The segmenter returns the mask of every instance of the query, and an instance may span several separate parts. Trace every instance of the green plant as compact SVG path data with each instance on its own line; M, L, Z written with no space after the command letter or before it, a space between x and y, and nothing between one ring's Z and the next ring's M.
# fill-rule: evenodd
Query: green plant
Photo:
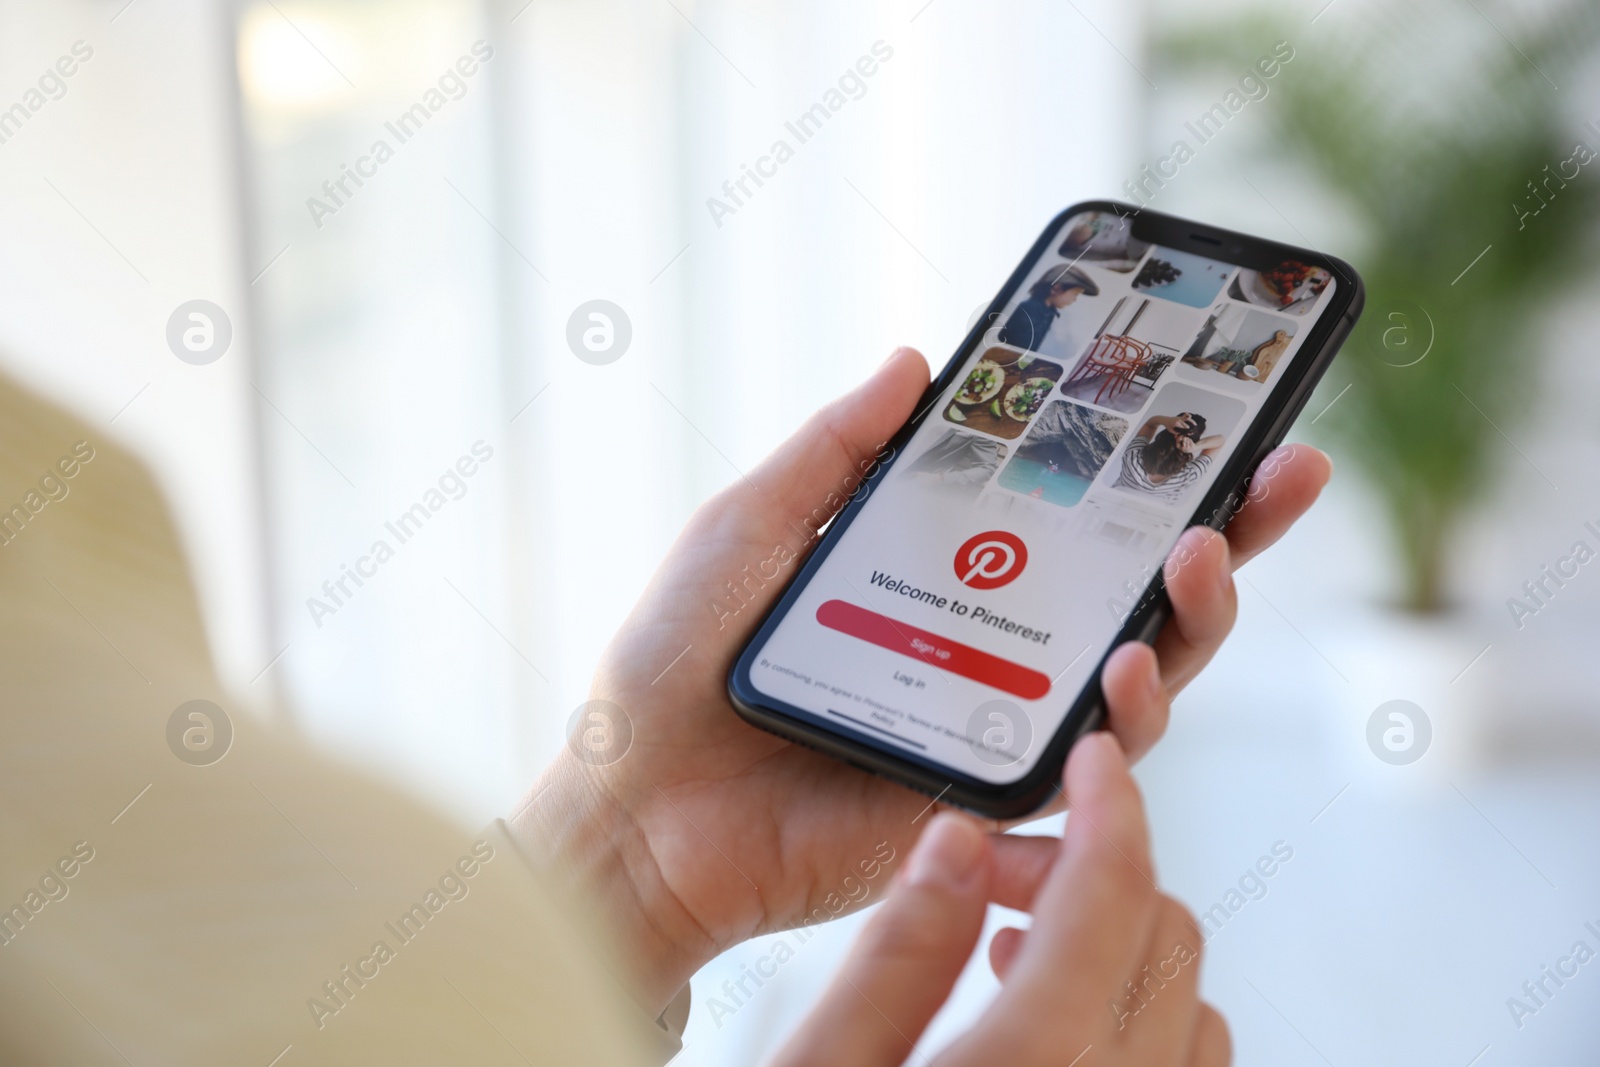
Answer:
M1272 83L1250 156L1289 164L1359 224L1350 241L1330 250L1352 260L1368 284L1367 311L1322 391L1322 405L1349 386L1322 424L1383 502L1404 576L1400 605L1417 612L1438 612L1449 604L1446 578L1456 532L1485 489L1530 401L1543 359L1541 324L1554 294L1585 274L1600 213L1600 158L1579 166L1577 178L1554 178L1581 139L1600 152L1600 134L1573 121L1561 106L1600 38L1600 10L1590 2L1547 10L1539 27L1519 26L1503 8L1487 11L1518 43L1506 39L1473 5L1422 4L1352 13L1342 24L1286 27L1264 17L1163 36L1155 44L1162 69L1237 75L1266 44L1289 38L1298 53ZM1544 477L1513 453L1520 477ZM1413 363L1431 335L1431 351Z

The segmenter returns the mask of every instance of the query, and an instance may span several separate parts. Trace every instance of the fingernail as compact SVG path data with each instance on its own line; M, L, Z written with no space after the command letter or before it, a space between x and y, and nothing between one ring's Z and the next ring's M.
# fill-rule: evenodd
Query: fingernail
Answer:
M1217 581L1219 590L1225 595L1230 591L1232 580L1231 553L1224 538L1223 544L1217 554L1218 559L1217 570Z
M1170 583L1175 580L1179 572L1192 561L1203 547L1206 527L1194 526L1184 531L1166 560L1164 567L1164 580Z
M1159 662L1155 656L1151 656L1147 672L1147 685L1150 698L1154 701L1159 701L1162 696L1163 683L1160 675Z
M1077 743L1079 746L1085 745L1107 747L1115 743L1115 736L1106 729L1098 729L1084 735Z
M1092 761L1117 758L1122 752L1120 744L1110 730L1100 729L1086 734L1075 743L1069 761L1069 767L1074 759L1088 759ZM1063 784L1068 776L1064 767ZM1103 749L1096 755L1094 749ZM1078 755L1083 749L1083 756Z
M959 888L974 871L984 843L982 836L976 827L959 815L943 814L935 819L913 851L908 863L906 878L909 885L923 887L928 886Z
M1213 539L1225 540L1224 536L1206 526L1194 526L1187 529L1177 544L1182 547L1183 555L1180 563L1185 566L1197 560L1206 553ZM1215 554L1224 557L1225 552Z

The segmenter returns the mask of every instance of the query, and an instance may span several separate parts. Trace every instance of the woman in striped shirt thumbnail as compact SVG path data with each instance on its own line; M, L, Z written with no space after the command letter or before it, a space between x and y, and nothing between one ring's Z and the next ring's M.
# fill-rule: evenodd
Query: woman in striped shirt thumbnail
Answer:
M1175 500L1202 479L1212 464L1213 456L1226 442L1221 434L1205 435L1205 416L1183 411L1175 416L1153 416L1146 421L1124 451L1117 486L1141 491L1166 500Z

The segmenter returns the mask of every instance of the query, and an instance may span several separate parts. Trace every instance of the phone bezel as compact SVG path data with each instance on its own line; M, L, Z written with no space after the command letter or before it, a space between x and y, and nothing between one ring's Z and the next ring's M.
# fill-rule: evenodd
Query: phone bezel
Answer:
M843 732L823 717L759 693L749 678L754 659L848 527L868 504L877 485L890 473L911 436L932 416L934 402L948 389L991 325L1048 250L1069 218L1086 211L1112 212L1132 220L1137 239L1245 267L1267 267L1289 258L1330 270L1338 280L1331 300L1253 420L1243 429L1241 440L1186 523L1222 530L1240 505L1252 473L1266 455L1280 443L1361 313L1365 297L1363 281L1349 263L1327 254L1108 200L1089 200L1067 207L1051 220L920 399L914 416L886 443L889 454L856 489L744 645L728 674L728 694L740 717L765 730L816 749L946 802L992 818L1016 818L1038 809L1051 798L1072 743L1104 719L1100 679L1106 656L1128 640L1152 641L1171 611L1159 569L1029 771L1010 783L989 782L864 735Z

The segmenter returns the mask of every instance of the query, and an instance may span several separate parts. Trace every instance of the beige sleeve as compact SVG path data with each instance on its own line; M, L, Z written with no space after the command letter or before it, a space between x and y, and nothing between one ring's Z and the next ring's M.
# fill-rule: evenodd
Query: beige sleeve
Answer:
M339 765L235 710L227 755L205 766L183 761L168 744L169 719L180 705L199 699L230 707L214 680L188 574L164 508L146 472L104 438L0 379L0 952L0 1063L111 1064L551 1064L624 1065L663 1062L677 1044L621 995L583 934L588 919L544 888L497 824L479 833L452 823L401 792Z

